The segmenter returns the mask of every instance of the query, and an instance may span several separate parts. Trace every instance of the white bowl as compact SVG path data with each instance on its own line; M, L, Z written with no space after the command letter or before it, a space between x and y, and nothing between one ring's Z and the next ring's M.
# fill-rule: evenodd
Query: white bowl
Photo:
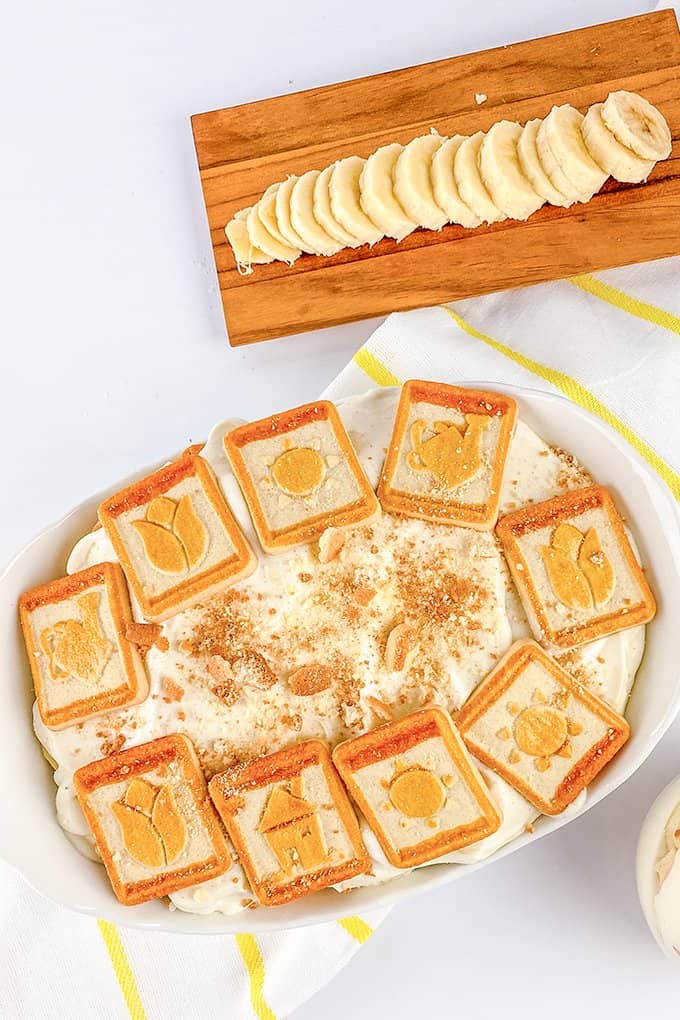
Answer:
M67 555L75 541L92 526L100 501L134 479L126 479L81 504L58 523L43 532L15 558L0 579L0 646L3 651L3 674L0 689L0 745L13 781L5 786L7 823L0 828L0 855L37 890L65 906L120 924L143 928L199 934L233 933L245 929L255 932L310 925L394 904L404 897L461 878L561 827L578 815L539 819L532 834L528 832L477 864L450 864L421 868L389 883L340 895L328 890L291 905L228 916L217 914L202 916L169 910L163 902L152 902L131 908L116 902L102 867L79 855L56 822L52 770L43 758L31 724L32 686L17 619L16 605L20 592L63 572ZM493 383L473 384L510 393L518 400L521 417L549 442L571 451L599 481L613 488L617 504L630 521L658 603L658 615L648 629L647 648L627 711L633 735L625 748L592 785L582 811L588 810L623 783L645 761L676 715L680 704L680 688L677 661L677 632L680 619L680 516L669 492L657 476L619 435L586 411L553 394Z
M658 859L665 832L665 827L673 811L680 801L680 776L676 776L660 793L649 810L642 825L638 843L636 859L636 876L638 893L642 910L648 925L658 945L667 956L678 962L678 955L668 943L664 941L658 927L654 907L657 884L655 865ZM677 908L680 912L680 902Z

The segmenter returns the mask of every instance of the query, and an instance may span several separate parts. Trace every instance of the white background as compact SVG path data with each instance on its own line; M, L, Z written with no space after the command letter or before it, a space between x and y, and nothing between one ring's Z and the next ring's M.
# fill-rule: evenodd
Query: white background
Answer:
M227 347L189 127L189 114L637 13L653 6L634 0L476 0L274 2L101 0L45 0L5 6L0 31L0 98L3 142L0 163L0 296L2 479L0 561L5 561L38 530L88 494L205 434L212 422L227 415L256 416L315 397L377 324L373 321L234 351ZM624 1018L661 1012L676 1015L680 969L659 955L637 907L633 875L635 839L652 796L680 769L677 723L645 767L599 808L558 833L489 869L397 908L350 966L295 1016L296 1020L386 1018L594 1017L608 1010Z

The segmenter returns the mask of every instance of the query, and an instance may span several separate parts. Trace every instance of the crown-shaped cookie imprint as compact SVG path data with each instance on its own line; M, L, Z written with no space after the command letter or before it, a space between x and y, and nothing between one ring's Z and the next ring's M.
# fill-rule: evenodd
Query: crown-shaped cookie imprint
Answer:
M407 456L408 467L416 471L428 471L433 474L448 488L456 488L476 476L482 465L480 438L492 419L487 415L466 414L464 427L447 420L434 421L430 427L421 419L414 422L409 432L413 449ZM422 438L429 431L433 433L429 438Z
M96 592L91 592L75 599L82 620L63 620L43 629L39 637L41 649L47 657L50 676L54 680L64 680L72 676L84 681L96 681L101 677L113 651L113 644L103 635L98 614L100 595Z
M148 867L159 868L176 860L185 845L187 835L185 823L177 808L171 786L165 785L157 786L143 779L135 777L130 782L121 800L111 803L111 809L118 822L126 850L134 860Z
M169 574L182 574L201 562L207 550L208 542L207 530L195 511L190 494L184 494L178 501L166 496L156 496L147 507L145 519L133 521L132 525L140 537L149 563L159 571Z
M572 524L560 523L553 532L548 546L542 547L541 554L554 594L566 607L586 609L603 607L611 598L615 585L614 569L604 551L596 528L591 527L584 534Z

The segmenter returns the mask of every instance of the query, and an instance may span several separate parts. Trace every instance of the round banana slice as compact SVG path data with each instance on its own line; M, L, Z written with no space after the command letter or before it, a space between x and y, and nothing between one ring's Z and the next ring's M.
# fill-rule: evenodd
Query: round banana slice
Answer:
M602 102L590 107L585 116L581 128L584 142L590 154L602 169L618 181L633 183L644 182L655 165L654 160L644 159L618 141L614 134L607 128L602 117Z
M565 207L570 206L573 201L559 191L553 184L543 168L538 155L536 140L542 121L538 118L529 121L525 124L518 141L517 150L518 157L521 168L534 190L551 205Z
M316 170L312 170L305 173L297 179L291 192L290 201L290 215L293 228L306 244L313 247L315 254L327 256L335 254L342 249L343 245L324 230L314 217L313 210L313 194L315 184L320 172Z
M445 141L436 151L433 156L431 168L431 176L435 200L437 204L446 214L449 222L459 224L467 228L473 228L478 226L483 222L461 199L455 179L453 166L455 156L466 136L456 135Z
M395 166L404 148L400 143L394 143L381 147L367 158L360 177L360 199L362 208L368 217L380 228L384 235L400 241L417 227L417 223L409 218L394 194L393 178Z
M533 188L522 170L516 148L523 129L519 123L502 120L494 124L484 136L479 153L479 166L482 179L495 205L508 217L519 220L525 220L544 204L544 200Z
M485 186L480 173L479 164L479 153L484 137L484 133L480 131L473 135L465 138L457 150L454 160L454 176L459 193L462 199L480 219L488 223L498 222L507 218L505 214L496 206Z
M331 210L329 186L330 178L334 168L334 164L321 171L315 182L313 196L313 213L316 220L327 233L345 247L355 248L363 243L360 239L346 231L333 215Z
M249 211L246 222L247 231L252 246L259 249L276 260L282 261L292 265L301 253L300 249L291 246L281 241L269 231L262 219L260 212L260 208L265 200L264 196ZM275 194L267 200L271 205L275 205Z
M251 273L253 264L265 264L274 261L273 257L252 245L247 228L247 220L251 206L237 212L225 228L225 234L233 250L238 272L242 275L247 275Z
M382 233L361 208L359 183L365 160L358 156L350 156L336 162L331 173L329 187L330 202L332 214L345 230L357 238L363 243L374 244L382 238Z
M671 153L672 143L671 133L665 118L652 104L637 94L621 90L609 94L602 106L602 117L605 124L621 144L632 150L644 159L657 161L668 157Z
M301 250L297 247L292 247L280 232L276 215L276 195L280 186L280 181L269 186L256 206L259 218L267 231L281 245L289 248L299 254Z
M291 219L290 202L293 189L298 179L296 176L291 176L279 184L275 196L275 211L278 230L286 243L309 254L316 254L313 248L303 240L294 228Z
M395 196L409 218L417 224L428 229L440 230L448 220L446 214L435 201L430 170L434 154L446 139L437 134L428 134L414 139L406 145L396 161L393 178Z
M554 106L539 128L537 136L537 148L543 166L554 185L565 194L580 201L588 201L603 185L608 175L593 159L586 148L581 131L583 115L572 106L565 104L560 106Z

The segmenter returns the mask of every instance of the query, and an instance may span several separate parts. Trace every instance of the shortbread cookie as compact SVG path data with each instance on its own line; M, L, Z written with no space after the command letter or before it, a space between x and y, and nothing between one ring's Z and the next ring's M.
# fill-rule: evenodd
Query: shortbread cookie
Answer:
M498 522L497 533L536 638L556 649L569 648L651 620L656 612L655 600L629 541L621 518L607 489L601 486L593 486L564 494L509 514Z
M456 724L469 750L482 762L493 769L541 811L550 815L559 814L570 804L625 744L630 732L626 720L582 686L556 663L540 646L532 641L520 641L515 643L482 684L477 687L456 717Z
M149 682L138 648L125 638L126 630L132 619L127 587L120 567L114 563L103 563L35 588L22 595L19 604L20 618L30 663L39 711L44 724L51 729L62 729L91 717L140 702L148 696Z
M496 393L463 389L442 383L417 381L404 383L397 411L393 432L378 489L378 496L384 510L412 517L486 530L492 529L497 519L501 485L506 458L516 416L516 404L512 398Z
M327 401L318 401L234 429L225 436L224 447L247 503L262 546L267 552L277 553L289 547L313 542L330 526L337 527L366 522L379 512L379 503L362 469L350 440L334 405Z
M256 559L234 518L207 462L199 456L190 455L182 457L103 502L99 509L99 517L110 539L145 618L152 621L160 621L242 579L256 568Z
M95 761L77 770L73 776L76 792L117 898L126 905L134 905L216 877L227 871L231 865L230 851L207 791L206 783L191 741L183 735L172 734Z
M327 747L319 741L309 740L217 775L210 781L210 793L227 829L254 893L263 905L281 904L368 871L370 859L361 839L358 823L343 787L333 767Z
M407 868L422 864L486 837L499 828L500 818L483 781L448 715L438 708L422 710L338 745L333 752L333 759L349 791L375 833L389 861L397 868Z

